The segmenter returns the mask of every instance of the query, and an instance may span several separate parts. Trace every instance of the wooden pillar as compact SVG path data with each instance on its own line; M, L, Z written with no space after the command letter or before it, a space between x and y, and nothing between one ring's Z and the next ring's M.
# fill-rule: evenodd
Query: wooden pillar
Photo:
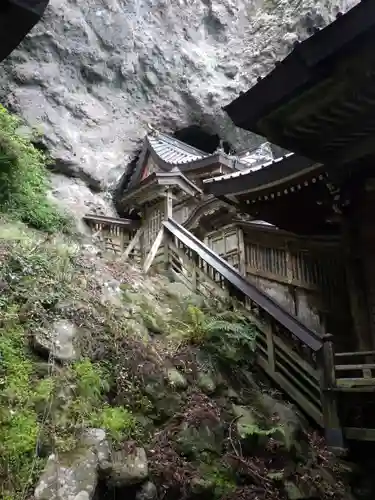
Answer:
M372 350L374 347L371 332L369 313L363 264L363 260L361 257L361 247L359 233L359 219L353 214L348 214L348 216L342 219L343 241L344 249L346 278L354 331L356 337L359 350Z
M323 346L317 354L317 359L320 376L320 384L323 418L323 422L327 446L335 453L341 453L345 448L343 432L340 423L338 411L337 392L335 391L336 385L336 380L334 354L332 335L326 333L323 340Z
M169 218L172 218L173 214L173 198L171 189L167 189L165 194L164 205L164 221L168 221ZM167 272L170 268L170 264L169 245L170 237L167 231L164 231L163 246L164 244L164 267Z
M238 268L239 272L242 276L246 278L246 251L245 246L243 229L241 227L237 227L238 248L239 256L239 266Z

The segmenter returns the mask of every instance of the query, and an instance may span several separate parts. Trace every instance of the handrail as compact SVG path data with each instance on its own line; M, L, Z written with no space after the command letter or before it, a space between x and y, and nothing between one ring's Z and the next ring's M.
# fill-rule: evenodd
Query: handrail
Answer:
M91 222L101 224L101 223L121 227L133 229L137 229L140 225L140 221L131 219L118 218L89 213L82 217L85 222Z
M323 344L323 337L316 332L307 327L277 304L274 300L258 289L238 273L239 272L183 227L171 218L167 218L169 219L163 223L166 230L178 238L184 244L196 253L205 261L210 260L209 264L228 281L239 290L260 306L264 310L292 333L297 338L311 349L316 352L320 350Z

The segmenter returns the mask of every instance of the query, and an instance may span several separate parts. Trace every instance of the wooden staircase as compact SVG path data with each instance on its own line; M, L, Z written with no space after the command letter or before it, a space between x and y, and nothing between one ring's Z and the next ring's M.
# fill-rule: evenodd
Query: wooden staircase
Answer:
M276 384L317 424L324 429L327 443L331 448L341 450L345 448L345 439L350 439L375 441L375 429L371 427L371 417L367 423L362 415L356 415L356 419L347 417L352 405L346 396L350 393L362 396L356 409L366 408L366 393L375 391L375 351L344 353L335 353L332 335L320 335L307 327L267 295L249 282L233 267L170 217L164 224L164 237L165 253L168 257L167 267L192 290L207 296L208 294L233 296L242 303L250 319L258 327L257 344L257 363ZM375 416L372 423L375 428Z

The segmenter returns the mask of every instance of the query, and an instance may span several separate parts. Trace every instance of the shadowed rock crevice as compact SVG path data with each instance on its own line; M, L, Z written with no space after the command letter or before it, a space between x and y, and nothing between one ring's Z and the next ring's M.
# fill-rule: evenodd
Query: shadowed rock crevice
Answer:
M172 135L177 139L198 149L207 153L214 153L220 146L221 140L218 134L211 134L207 132L202 128L196 125L193 125L177 130ZM223 141L222 147L227 154L232 149L230 145L227 141Z

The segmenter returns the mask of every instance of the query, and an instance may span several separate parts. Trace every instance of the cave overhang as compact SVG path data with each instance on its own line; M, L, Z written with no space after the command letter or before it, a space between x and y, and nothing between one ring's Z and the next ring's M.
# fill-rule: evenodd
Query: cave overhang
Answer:
M370 0L363 1L320 31L301 43L264 78L253 87L224 108L232 120L237 126L263 136L275 144L328 165L341 165L364 160L375 154L375 142L373 138L375 131L375 2Z

